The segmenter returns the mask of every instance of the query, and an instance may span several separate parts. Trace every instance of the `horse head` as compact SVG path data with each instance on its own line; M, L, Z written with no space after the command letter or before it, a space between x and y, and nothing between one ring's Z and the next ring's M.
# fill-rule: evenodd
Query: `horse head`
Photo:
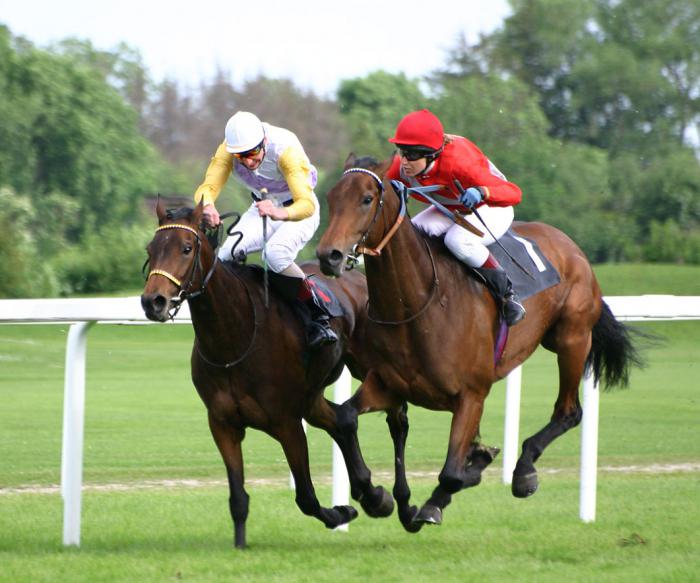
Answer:
M317 253L323 274L341 276L346 266L345 261L346 257L351 257L350 262L355 261L358 253L368 252L372 254L372 247L379 244L386 229L386 222L383 218L385 189L383 178L390 164L390 160L379 162L370 158L357 158L351 153L346 160L343 175L327 194L329 213L329 224L321 239L317 248Z
M156 209L159 224L153 238L146 248L150 269L141 299L142 308L149 319L162 322L174 316L183 301L201 293L215 264L213 251L207 240L201 225L203 206L201 202L193 209L185 208L174 211L166 210L159 198Z

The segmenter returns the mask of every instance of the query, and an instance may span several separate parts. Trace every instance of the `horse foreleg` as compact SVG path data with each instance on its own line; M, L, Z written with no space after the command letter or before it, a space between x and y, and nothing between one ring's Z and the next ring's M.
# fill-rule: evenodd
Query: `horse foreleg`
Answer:
M371 479L371 473L364 460L361 452L357 435L357 423L343 423L344 431L339 430L338 413L340 406L329 401L321 395L314 403L306 417L310 424L323 429L331 436L338 445L343 456L348 472L351 488L351 496L360 503L367 514L371 517L388 517L393 511L394 504L392 498L383 487L373 485Z
M387 422L392 439L394 448L395 472L395 481L393 491L394 498L396 499L400 521L406 530L414 533L419 531L423 523L414 521L418 508L410 505L411 492L406 479L405 460L405 448L409 427L406 402L403 405L387 412Z
M234 544L236 548L243 549L246 545L246 522L249 510L249 497L244 487L244 474L241 444L244 437L244 430L234 428L219 420L209 413L209 422L210 430L224 462L226 468L229 488L229 508L234 526Z
M415 517L416 522L431 524L442 524L442 511L451 501L452 495L464 488L477 485L481 479L481 471L488 465L487 456L479 456L474 458L471 464L467 464L470 451L473 455L473 441L477 434L481 417L483 412L483 398L472 394L463 397L452 419L448 450L446 460L438 478L439 484ZM468 469L475 464L474 468Z
M295 481L296 497L296 502L301 511L306 515L316 517L328 528L335 528L356 518L358 514L355 508L348 505L344 505L327 508L321 506L316 495L310 475L307 440L300 419L286 423L277 429L275 436L281 443L291 471Z
M538 485L537 472L534 465L546 447L555 439L580 423L582 416L582 410L578 396L578 389L585 365L585 358L588 352L590 344L585 337L579 343L568 344L566 350L560 350L558 354L559 380L559 393L550 422L541 430L527 439L523 442L521 455L517 462L513 473L512 486L512 492L514 496L522 498L528 497L536 492Z

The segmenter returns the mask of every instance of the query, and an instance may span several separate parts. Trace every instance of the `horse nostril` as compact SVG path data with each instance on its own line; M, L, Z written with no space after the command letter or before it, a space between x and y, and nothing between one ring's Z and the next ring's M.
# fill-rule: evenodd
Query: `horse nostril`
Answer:
M328 263L331 265L336 266L341 263L343 259L343 255L341 251L334 248L328 256Z
M152 303L153 306L156 311L161 312L166 307L167 303L167 299L162 295L158 295L153 298Z
M151 312L155 313L160 312L167 306L167 299L163 295L158 294L154 295L142 295L141 299L141 303L143 310L147 312Z

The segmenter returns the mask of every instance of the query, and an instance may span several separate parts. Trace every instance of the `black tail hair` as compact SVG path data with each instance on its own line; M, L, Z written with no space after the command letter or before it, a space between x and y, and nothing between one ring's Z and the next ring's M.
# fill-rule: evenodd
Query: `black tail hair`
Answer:
M608 305L604 301L600 318L593 328L592 333L592 345L586 363L586 368L591 367L596 383L602 379L604 387L609 389L615 386L626 387L629 383L630 368L633 366L644 367L645 363L639 353L638 348L633 340L633 336L639 336L652 339L651 335L629 327L616 319Z

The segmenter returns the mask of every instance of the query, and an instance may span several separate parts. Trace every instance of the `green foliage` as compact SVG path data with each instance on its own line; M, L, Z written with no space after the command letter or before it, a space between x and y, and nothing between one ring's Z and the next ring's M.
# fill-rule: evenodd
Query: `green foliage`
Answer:
M139 269L147 257L144 250L153 230L138 224L129 226L113 225L87 235L79 245L71 247L56 259L55 264L60 277L61 292L65 295L113 292L125 289L137 288L143 284L143 277Z
M10 185L20 192L30 193L35 205L40 208L42 197L51 192L64 193L80 202L80 219L77 231L73 233L72 242L78 241L91 225L128 220L145 192L154 192L153 169L159 161L152 147L139 135L137 115L114 89L81 60L28 47L18 47L13 52L8 35L3 35L0 40L4 47L0 55L5 61L0 67L6 74L0 83L5 87L3 105L8 115L12 114L3 125L4 136L11 145L0 160L0 184Z
M0 186L0 224L4 226L0 230L0 298L32 297L53 296L59 290L53 268L44 260L44 255L40 252L35 235L42 228L31 202L27 197L19 196L10 188Z
M700 170L697 134L700 122L700 6L697 0L581 0L511 0L513 11L501 27L470 47L463 35L446 57L446 65L422 80L378 70L360 78L342 80L336 100L324 99L296 87L292 81L261 76L235 88L223 69L194 93L185 91L174 80L152 83L139 52L122 43L108 51L95 49L89 41L68 38L42 50L0 26L0 187L15 194L0 216L8 226L0 236L0 294L8 297L112 290L122 282L134 282L103 249L105 241L116 245L122 262L135 259L142 199L155 193L188 195L201 178L206 162L220 139L224 122L235 109L247 109L297 133L319 171L318 193L322 202L322 232L327 209L322 196L336 181L349 151L382 159L391 152L390 137L403 114L428 106L440 116L447 131L471 138L524 193L516 218L549 222L569 234L594 261L664 261L699 264ZM222 210L245 209L248 195L239 187L227 186L220 200ZM15 221L18 203L31 223ZM301 259L313 257L313 243L302 254Z
M386 140L393 135L396 125L403 115L410 111L424 107L425 99L417 81L408 79L403 73L393 74L382 71L376 71L363 78L358 78L342 81L338 93L338 100L341 112L350 130L352 148L359 155L371 155L383 160L392 150L392 145Z

